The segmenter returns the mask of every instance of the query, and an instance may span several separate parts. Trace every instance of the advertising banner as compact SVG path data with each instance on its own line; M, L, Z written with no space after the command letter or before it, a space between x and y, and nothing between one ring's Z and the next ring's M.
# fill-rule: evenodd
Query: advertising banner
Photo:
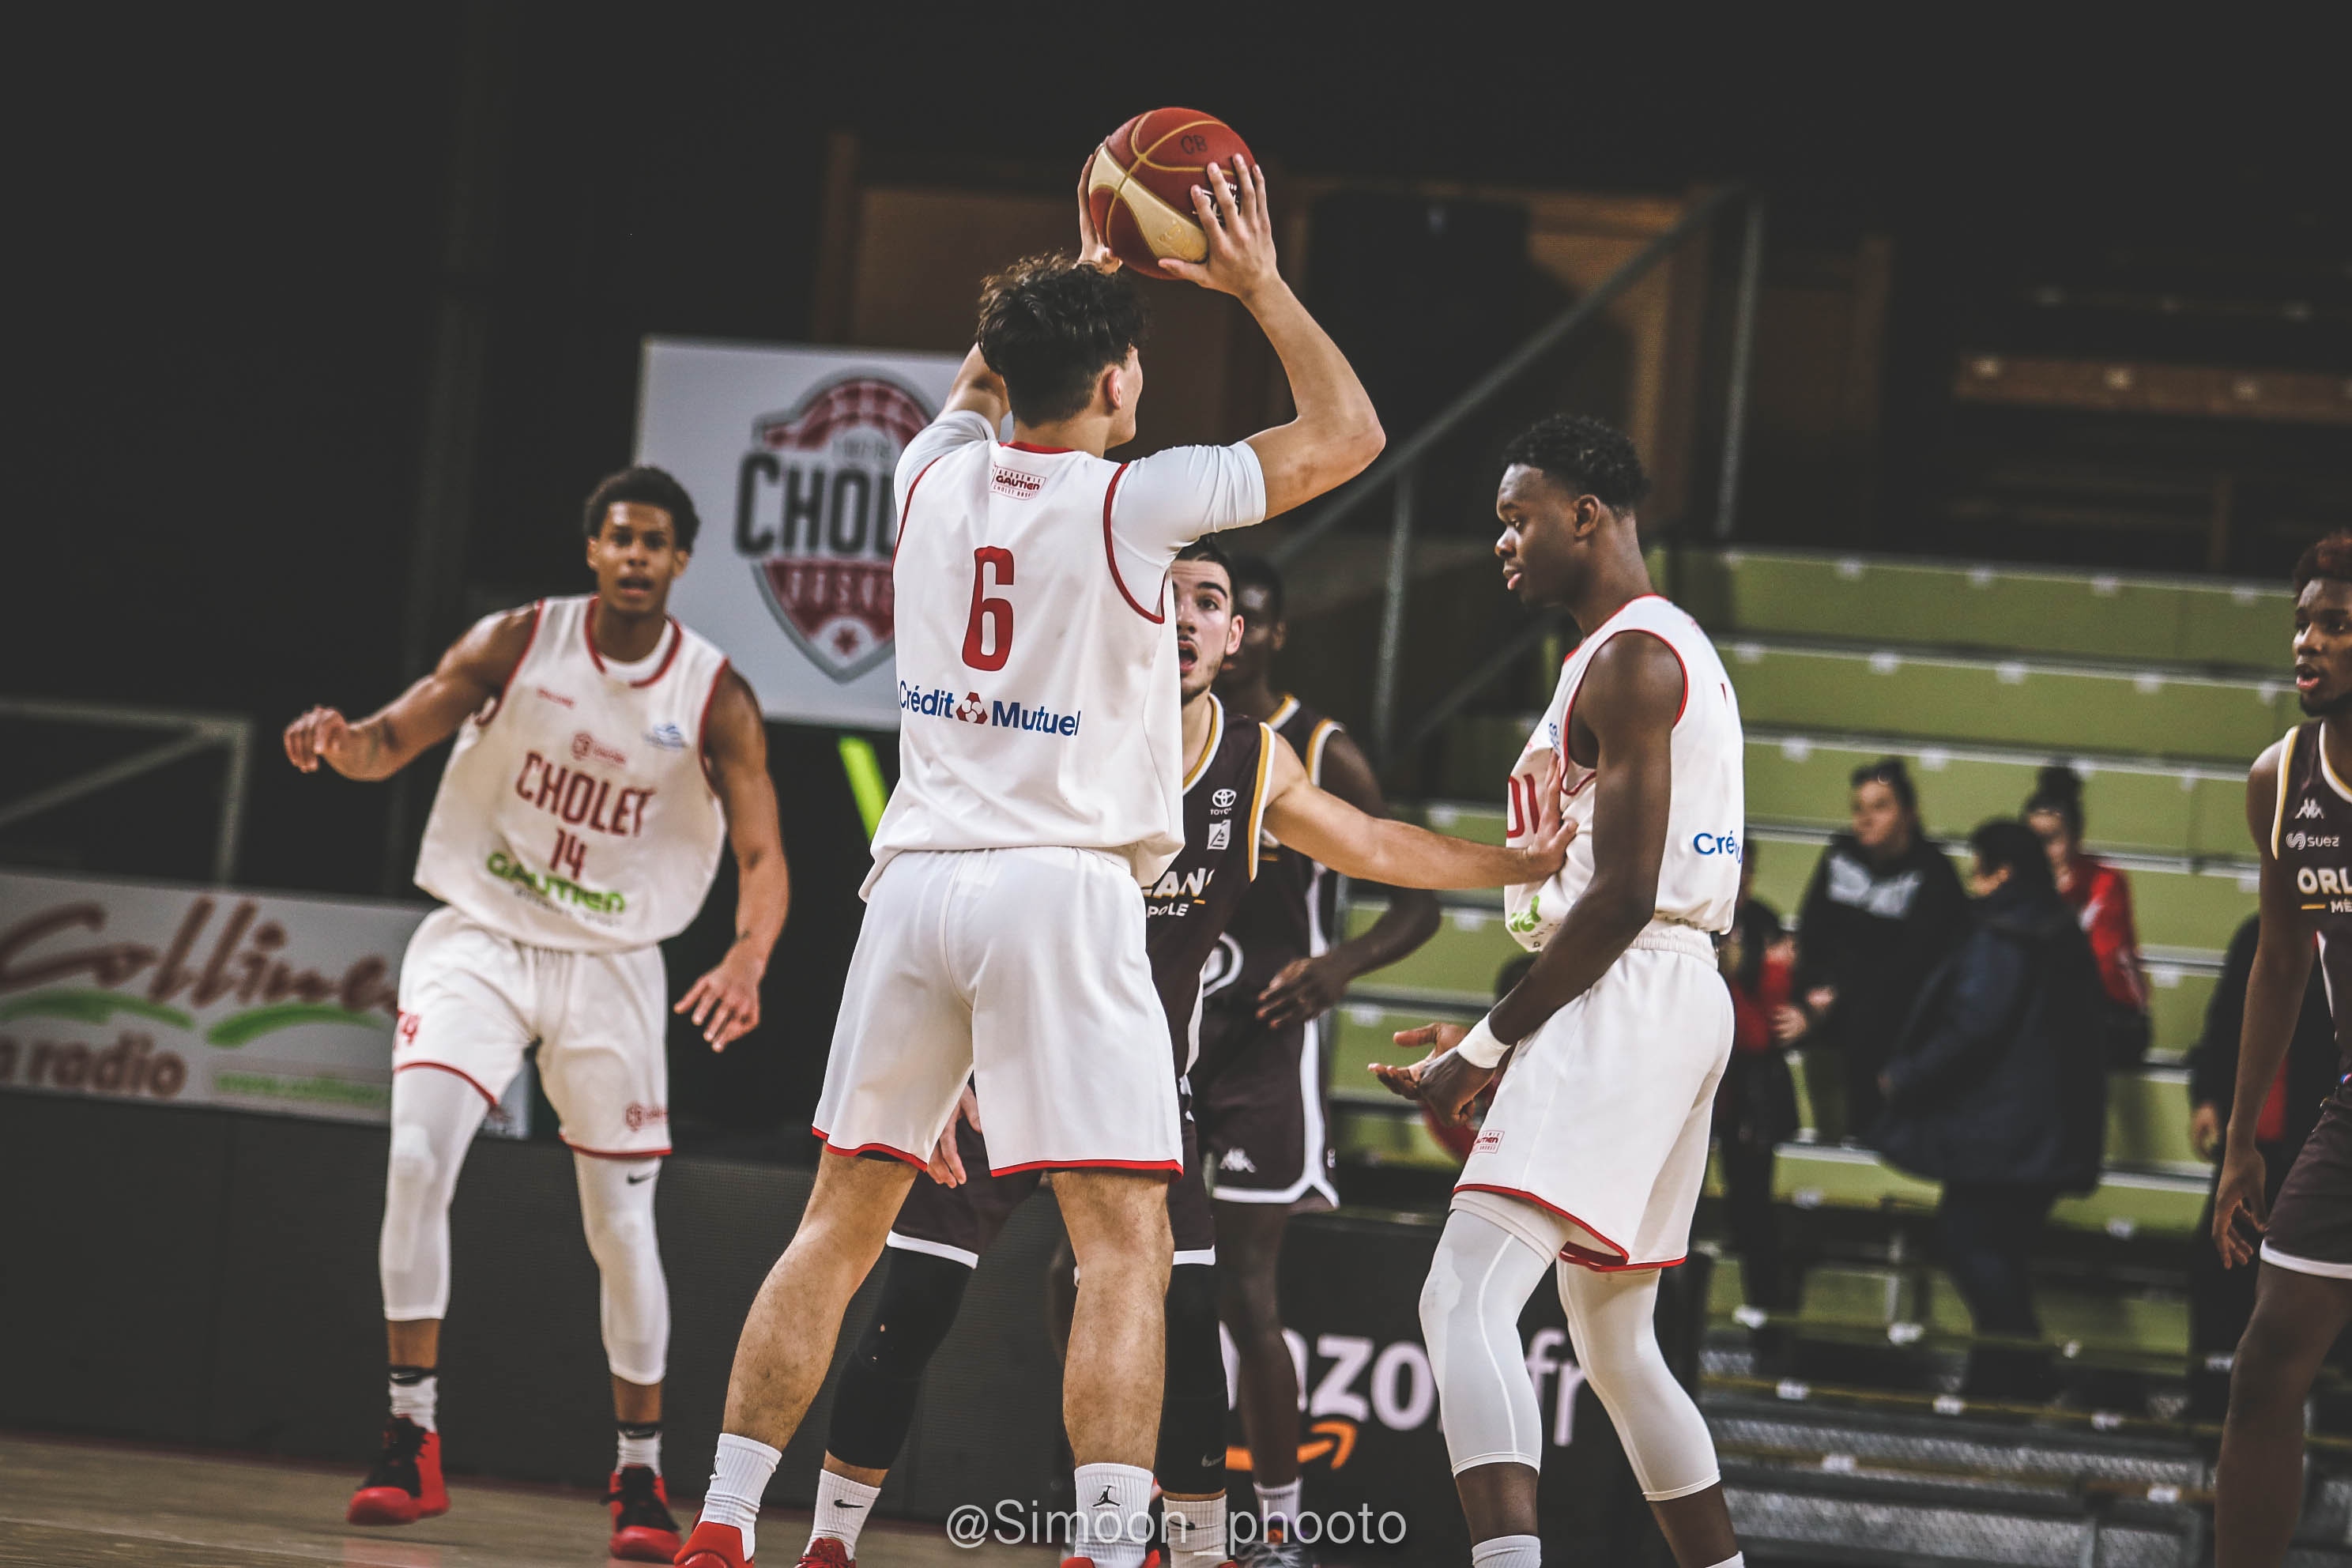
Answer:
M895 731L899 705L894 668L891 565L899 515L893 472L906 443L938 414L961 357L859 350L731 345L655 338L643 346L636 461L668 469L691 494L703 524L691 563L672 592L673 612L725 651L774 720Z
M388 1121L398 968L409 936L429 910L421 905L250 893L236 889L0 871L0 1089L378 1122ZM528 1132L530 1074L519 1073L485 1129L518 1138Z

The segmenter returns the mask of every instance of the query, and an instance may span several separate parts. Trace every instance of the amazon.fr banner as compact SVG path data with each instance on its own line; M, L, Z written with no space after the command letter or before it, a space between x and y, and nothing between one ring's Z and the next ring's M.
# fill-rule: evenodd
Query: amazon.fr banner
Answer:
M268 1112L377 1124L388 1121L399 967L408 939L429 908L404 903L309 898L161 883L0 871L0 1089ZM528 1133L530 1076L519 1073L484 1131L519 1138Z

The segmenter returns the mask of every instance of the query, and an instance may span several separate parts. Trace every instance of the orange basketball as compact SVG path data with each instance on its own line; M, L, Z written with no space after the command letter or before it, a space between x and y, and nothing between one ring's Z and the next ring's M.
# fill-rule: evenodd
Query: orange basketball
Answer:
M1206 238L1197 220L1190 194L1194 185L1213 190L1205 171L1211 163L1224 165L1229 181L1234 157L1255 162L1236 132L1214 116L1182 108L1163 108L1132 118L1103 141L1091 156L1084 181L1089 210L1097 232L1124 264L1149 277L1170 279L1159 264L1162 257L1198 262L1207 258Z

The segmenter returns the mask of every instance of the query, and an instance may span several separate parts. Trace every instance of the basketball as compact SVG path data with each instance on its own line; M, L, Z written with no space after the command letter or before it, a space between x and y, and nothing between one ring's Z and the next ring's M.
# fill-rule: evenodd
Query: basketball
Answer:
M1195 216L1190 193L1196 184L1209 189L1206 167L1213 163L1226 166L1229 179L1233 158L1254 159L1239 136L1217 117L1189 109L1160 108L1130 119L1104 140L1090 157L1085 183L1090 216L1097 233L1125 265L1146 276L1168 279L1172 276L1159 266L1162 258L1198 262L1207 258L1206 239Z

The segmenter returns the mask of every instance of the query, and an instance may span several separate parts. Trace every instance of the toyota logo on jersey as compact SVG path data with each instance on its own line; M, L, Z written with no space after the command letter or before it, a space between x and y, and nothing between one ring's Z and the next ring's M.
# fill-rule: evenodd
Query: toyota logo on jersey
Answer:
M752 445L739 465L734 542L780 625L815 665L845 684L891 657L893 634L892 563L898 517L893 470L905 446L933 416L928 402L899 381L856 373L822 383L788 411L761 417L753 423Z

